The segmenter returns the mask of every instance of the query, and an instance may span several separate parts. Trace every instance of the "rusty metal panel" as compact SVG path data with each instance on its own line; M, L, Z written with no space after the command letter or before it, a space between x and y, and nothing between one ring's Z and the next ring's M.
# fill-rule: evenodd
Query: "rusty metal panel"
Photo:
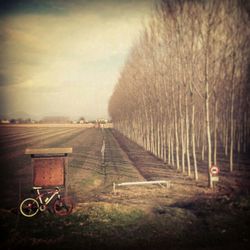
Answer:
M36 186L48 187L55 186L64 186L65 184L65 159L62 157L53 157L49 158L33 158L33 185Z

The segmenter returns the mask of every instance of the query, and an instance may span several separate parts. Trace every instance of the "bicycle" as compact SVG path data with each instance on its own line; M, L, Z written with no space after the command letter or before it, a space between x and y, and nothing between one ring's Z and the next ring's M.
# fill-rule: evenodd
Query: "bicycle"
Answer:
M70 214L72 212L73 208L73 203L70 197L61 197L59 186L53 189L55 190L51 191L39 192L44 188L40 187L33 187L32 190L36 192L37 195L36 198L27 198L22 201L19 207L19 209L22 215L26 217L32 217L36 215L39 211L43 213L46 209L47 211L48 206L53 199L54 201L53 206L52 206L54 214L61 216L66 216Z

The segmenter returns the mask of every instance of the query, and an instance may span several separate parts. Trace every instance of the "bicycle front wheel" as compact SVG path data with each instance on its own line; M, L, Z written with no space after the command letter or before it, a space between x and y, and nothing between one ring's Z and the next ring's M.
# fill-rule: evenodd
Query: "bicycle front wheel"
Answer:
M66 216L70 214L72 212L73 208L73 202L71 198L69 197L62 197L62 198L55 200L55 202L53 206L54 213L57 215L62 216Z
M28 198L24 200L23 200L19 207L21 214L25 216L26 217L32 217L38 213L39 209L39 205L37 201L38 200L36 200L32 198Z

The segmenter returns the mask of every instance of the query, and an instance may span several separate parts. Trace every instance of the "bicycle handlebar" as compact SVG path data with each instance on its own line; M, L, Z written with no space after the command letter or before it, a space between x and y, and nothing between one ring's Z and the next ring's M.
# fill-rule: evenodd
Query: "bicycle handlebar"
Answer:
M58 187L49 188L39 187L32 187L32 191L39 190L49 189L53 189L59 191L60 191L60 188Z

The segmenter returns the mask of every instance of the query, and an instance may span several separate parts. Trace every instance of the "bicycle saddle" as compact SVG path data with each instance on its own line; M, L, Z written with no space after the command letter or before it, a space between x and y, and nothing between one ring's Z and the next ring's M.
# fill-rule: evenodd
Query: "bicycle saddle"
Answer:
M32 189L36 190L41 189L43 188L41 187L32 187Z

